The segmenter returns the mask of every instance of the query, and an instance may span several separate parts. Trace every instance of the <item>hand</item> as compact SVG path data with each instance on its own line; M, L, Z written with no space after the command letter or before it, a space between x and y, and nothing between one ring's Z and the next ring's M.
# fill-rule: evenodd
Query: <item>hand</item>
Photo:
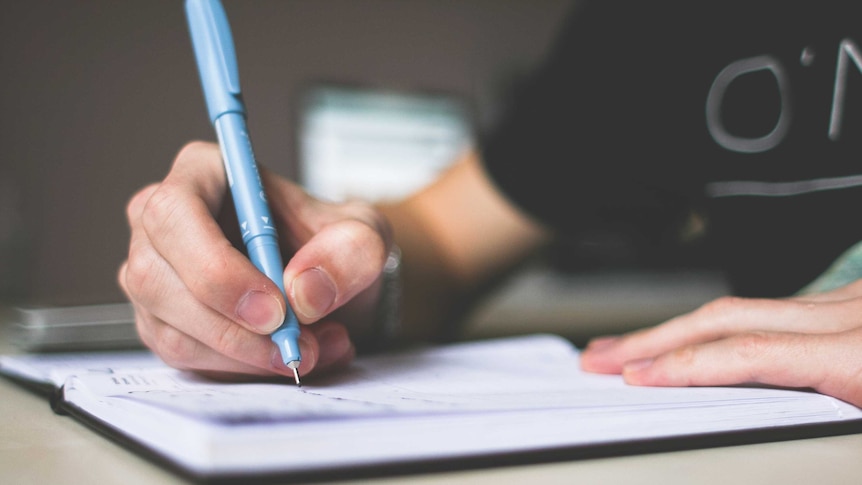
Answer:
M795 388L810 388L862 407L862 279L832 291L777 300L724 297L709 303L690 313L670 320L658 326L617 337L604 337L592 340L583 353L581 363L584 370L601 373L621 373L627 382L634 385L677 386L726 385L756 383Z
M219 149L215 144L191 143L180 152L165 180L142 189L130 200L126 211L131 230L129 253L118 274L119 283L135 308L137 330L143 342L171 366L212 375L292 375L268 336L283 320L286 306L280 291L227 237L238 232L235 218L221 227L216 219L225 204L225 213L232 214ZM380 292L379 277L392 243L391 230L386 219L369 205L360 203L328 204L310 197L298 186L261 168L261 174L276 223L286 267L283 274L288 300L303 327L299 342L303 358L299 371L301 375L346 365L355 353L345 322L352 324L351 331L360 331L370 320ZM332 312L336 310L343 321L334 321Z

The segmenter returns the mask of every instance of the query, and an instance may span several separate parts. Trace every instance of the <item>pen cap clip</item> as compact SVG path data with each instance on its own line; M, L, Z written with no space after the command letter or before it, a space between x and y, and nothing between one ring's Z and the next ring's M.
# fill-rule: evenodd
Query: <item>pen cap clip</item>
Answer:
M210 119L213 123L223 113L232 112L246 113L242 99L234 44L230 28L224 8L219 0L186 0L185 8L194 51L205 96Z

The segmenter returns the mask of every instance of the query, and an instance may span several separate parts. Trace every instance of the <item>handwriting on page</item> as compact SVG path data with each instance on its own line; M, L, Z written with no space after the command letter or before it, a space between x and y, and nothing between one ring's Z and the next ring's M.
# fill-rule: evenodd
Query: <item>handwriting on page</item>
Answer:
M91 392L151 406L197 419L224 425L238 425L389 416L409 416L553 410L583 411L588 414L598 408L605 414L625 414L636 408L642 413L652 407L667 416L667 409L702 407L705 413L710 406L736 407L742 416L760 401L777 398L767 390L723 388L689 389L684 392L670 388L635 388L624 385L619 377L587 374L580 372L577 353L565 341L541 336L528 345L522 341L513 349L500 348L502 344L471 344L470 351L443 349L366 358L347 371L324 379L310 380L301 388L281 383L227 383L210 381L195 375L168 369L152 372L116 373L86 382ZM500 356L519 355L523 362L500 361ZM792 393L782 398L791 403L795 398ZM827 404L825 412L834 412Z

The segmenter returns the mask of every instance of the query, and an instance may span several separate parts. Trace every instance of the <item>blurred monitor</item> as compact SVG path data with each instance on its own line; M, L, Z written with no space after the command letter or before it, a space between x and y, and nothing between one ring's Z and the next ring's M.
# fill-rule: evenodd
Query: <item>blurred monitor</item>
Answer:
M299 116L298 159L300 181L310 193L326 200L339 201L359 199L375 202L402 199L432 181L472 144L472 129L465 103L454 95L380 90L372 88L318 85L304 92Z

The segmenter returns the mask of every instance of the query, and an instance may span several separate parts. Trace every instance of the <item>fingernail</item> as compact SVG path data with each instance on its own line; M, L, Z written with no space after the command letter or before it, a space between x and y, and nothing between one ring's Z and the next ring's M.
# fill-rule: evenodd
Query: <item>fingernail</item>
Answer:
M629 373L641 371L649 367L653 364L654 360L653 358L644 358L627 362L623 368L623 373Z
M285 316L280 302L272 296L266 293L258 291L251 291L244 296L237 308L237 315L251 327L266 333L272 332L282 324Z
M593 351L600 351L606 349L610 347L614 344L619 341L619 337L613 336L608 337L599 337L592 340L587 344L586 350Z
M317 320L328 312L335 301L336 295L336 289L334 283L324 271L315 268L304 271L293 280L291 287L295 303L295 311L309 320Z

